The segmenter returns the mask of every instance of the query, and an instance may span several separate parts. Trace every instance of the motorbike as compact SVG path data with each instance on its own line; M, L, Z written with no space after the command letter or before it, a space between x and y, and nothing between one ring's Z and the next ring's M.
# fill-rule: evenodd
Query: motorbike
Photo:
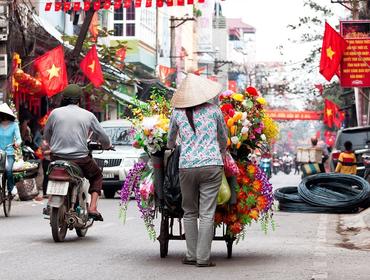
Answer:
M285 161L283 164L283 169L285 174L289 175L291 173L292 167L292 162L290 161Z
M272 170L273 168L273 174L276 175L277 175L280 169L280 163L278 159L274 159L273 161L273 165Z
M269 158L261 158L260 162L260 166L261 168L268 177L269 178L271 178L272 174L271 169L271 159Z
M57 160L50 163L48 172L49 172L47 191L49 198L46 214L50 214L50 223L52 235L55 242L63 242L65 238L68 229L71 230L75 229L77 236L81 237L85 237L89 228L93 225L94 221L88 214L88 209L90 200L89 187L89 181L84 177L81 169L75 164L66 160ZM88 146L90 153L94 150L103 150L101 144L89 142ZM101 170L104 167L100 166Z

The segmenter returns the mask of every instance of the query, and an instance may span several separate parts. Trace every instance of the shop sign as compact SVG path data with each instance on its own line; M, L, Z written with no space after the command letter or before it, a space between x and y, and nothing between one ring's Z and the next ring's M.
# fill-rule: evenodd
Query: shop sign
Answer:
M340 26L341 36L347 41L349 45L344 53L341 65L340 79L342 87L370 87L370 20L358 20L354 21L341 21Z

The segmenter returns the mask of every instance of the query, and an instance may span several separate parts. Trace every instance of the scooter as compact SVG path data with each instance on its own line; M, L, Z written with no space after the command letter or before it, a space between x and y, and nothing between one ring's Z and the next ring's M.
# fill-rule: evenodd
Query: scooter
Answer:
M279 159L274 159L273 162L273 174L276 175L277 175L280 169L280 166Z
M86 236L88 229L93 225L94 221L88 214L88 209L90 201L89 186L89 181L84 177L81 169L74 163L64 160L58 160L50 163L48 173L49 171L49 178L47 189L47 195L49 195L48 207L49 211L45 214L50 214L50 224L53 238L55 242L63 242L65 238L68 229L71 230L75 229L78 236L82 237ZM88 146L90 153L94 150L102 150L102 145L95 143L89 143Z
M260 166L261 168L268 177L269 178L271 178L272 173L271 170L271 159L269 158L261 158L260 162Z

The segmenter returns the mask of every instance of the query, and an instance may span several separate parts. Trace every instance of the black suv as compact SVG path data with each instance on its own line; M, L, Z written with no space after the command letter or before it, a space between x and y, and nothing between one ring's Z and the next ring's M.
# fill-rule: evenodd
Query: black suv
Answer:
M368 154L370 151L370 126L363 126L361 127L346 128L338 131L336 141L332 151L329 158L331 171L334 171L337 164L340 152L344 149L344 143L347 141L351 141L353 145L353 150L356 156L357 162L357 175L363 177L364 175L365 168L362 157L363 154Z

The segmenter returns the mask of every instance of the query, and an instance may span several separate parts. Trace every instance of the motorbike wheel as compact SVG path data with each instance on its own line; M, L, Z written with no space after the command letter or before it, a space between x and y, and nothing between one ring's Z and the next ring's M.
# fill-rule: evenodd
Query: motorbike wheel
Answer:
M65 238L68 229L67 224L65 220L66 208L67 207L63 204L60 208L53 207L51 210L50 222L52 231L52 235L55 242L63 242Z
M78 237L85 237L87 233L88 229L86 228L84 229L76 229L76 233Z
M9 195L7 194L6 181L5 175L2 176L1 185L2 186L1 193L1 199L3 204L3 208L5 217L9 217L10 216L11 206L11 202L12 198L11 195Z

